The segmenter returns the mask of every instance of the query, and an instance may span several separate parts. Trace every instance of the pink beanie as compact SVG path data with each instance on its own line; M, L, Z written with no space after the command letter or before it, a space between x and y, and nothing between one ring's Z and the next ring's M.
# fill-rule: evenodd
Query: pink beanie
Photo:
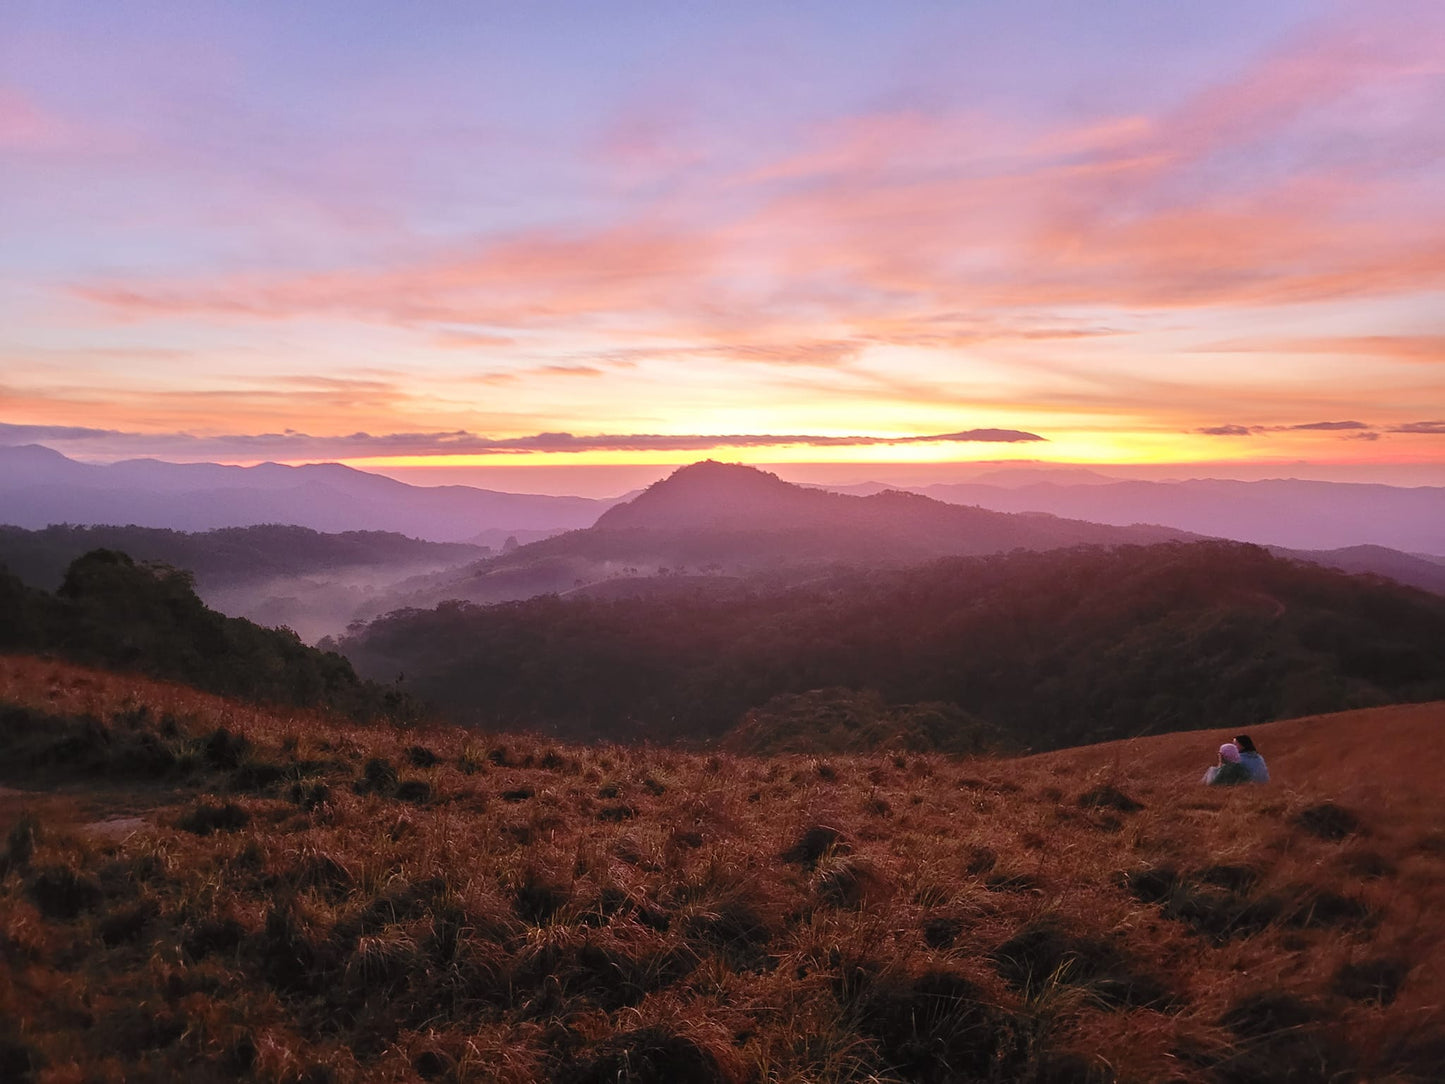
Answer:
M1223 760L1228 763L1240 764L1240 753L1238 747L1232 743L1225 743L1220 746L1219 753Z

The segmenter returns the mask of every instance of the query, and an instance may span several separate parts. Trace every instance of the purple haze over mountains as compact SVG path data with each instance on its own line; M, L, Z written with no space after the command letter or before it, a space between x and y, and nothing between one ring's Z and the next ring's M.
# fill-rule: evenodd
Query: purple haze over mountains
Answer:
M1394 487L1385 485L1284 479L1253 481L1198 479L1174 482L1123 481L1104 484L1059 485L1051 482L1009 488L972 484L936 484L917 490L935 499L1010 512L1035 511L1111 524L1159 523L1202 534L1268 545L1317 550L1371 544L1412 552L1445 555L1445 487Z
M103 466L77 462L40 445L0 448L0 522L33 529L60 522L132 524L192 531L267 523L291 523L323 531L388 530L435 541L469 541L486 531L551 531L622 524L648 507L645 500L602 515L623 500L508 493L460 485L420 487L332 463L293 467L270 463L252 467L134 460ZM1109 525L1155 524L1199 534L1309 551L1368 546L1436 556L1445 555L1445 487L1408 487L1285 479L1253 482L1208 479L1173 482L1117 481L1086 475L1075 485L1044 475L1048 480L1023 485L939 484L909 489L952 505L972 505L998 512L1037 512ZM778 527L777 517L799 515L807 500L794 485L776 479L762 486L750 482L761 526ZM698 488L699 512L727 506L710 487ZM882 484L838 489L877 493ZM746 524L722 514L734 530Z
M337 464L318 464L292 467L273 463L244 467L205 463L175 464L152 460L131 460L104 466L80 463L39 445L0 449L0 522L33 529L54 523L127 524L191 531L272 523L296 524L320 531L385 530L434 541L470 541L488 530L553 531L589 526L614 501L498 492L466 486L418 487Z

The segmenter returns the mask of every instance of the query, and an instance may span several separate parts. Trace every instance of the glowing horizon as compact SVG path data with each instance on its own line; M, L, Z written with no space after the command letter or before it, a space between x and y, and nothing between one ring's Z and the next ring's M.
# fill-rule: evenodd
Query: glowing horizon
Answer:
M138 456L237 463L334 461L402 470L663 465L710 457L755 463L974 464L1009 450L1043 462L1092 464L1304 463L1445 468L1445 9L1424 0L1213 4L1207 15L1145 2L952 5L913 0L897 5L728 5L725 14L649 5L540 4L517 10L445 4L407 12L369 3L182 8L56 3L8 17L0 84L0 443L40 443L95 462Z

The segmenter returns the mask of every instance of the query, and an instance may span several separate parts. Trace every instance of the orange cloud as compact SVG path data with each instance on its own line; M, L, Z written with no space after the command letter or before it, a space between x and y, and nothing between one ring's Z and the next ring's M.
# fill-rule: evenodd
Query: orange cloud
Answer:
M592 314L625 313L662 306L707 267L710 255L706 237L639 224L565 237L549 230L493 243L472 256L450 254L399 269L356 269L295 277L241 276L197 287L184 283L162 283L149 286L90 285L79 289L83 297L141 317L200 314L277 318L321 314L408 324L437 322L524 326Z

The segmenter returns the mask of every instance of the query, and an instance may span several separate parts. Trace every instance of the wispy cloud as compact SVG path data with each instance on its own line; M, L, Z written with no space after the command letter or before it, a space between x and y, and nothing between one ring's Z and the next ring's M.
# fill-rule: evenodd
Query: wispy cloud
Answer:
M1408 423L1402 425L1390 427L1388 431L1393 433L1412 434L1445 435L1445 420L1433 420Z
M1230 340L1208 344L1198 349L1206 352L1280 354L1309 354L1372 357L1404 362L1445 363L1445 335L1350 335L1307 337L1286 337Z
M1364 422L1303 422L1298 425L1209 425L1194 431L1207 436L1253 436L1262 432L1331 432L1360 431L1360 429L1373 429L1377 427Z
M1300 432L1341 432L1349 434L1344 439L1374 440L1378 438L1377 426L1354 420L1343 420L1293 424L1251 425L1227 424L1195 429L1197 433L1210 436L1245 437L1269 433ZM1389 428L1387 432L1429 432L1429 429L1416 429L1415 425L1429 426L1436 423L1427 422Z

